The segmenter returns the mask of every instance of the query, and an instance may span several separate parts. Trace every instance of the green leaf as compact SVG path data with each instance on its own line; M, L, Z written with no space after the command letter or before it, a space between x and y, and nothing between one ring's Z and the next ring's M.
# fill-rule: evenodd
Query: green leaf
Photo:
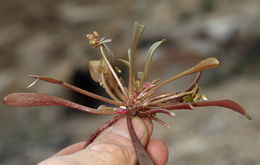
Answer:
M199 72L213 68L217 67L219 65L219 61L215 58L211 57L201 61L201 62L189 69L175 76L174 76L167 80L163 82L154 88L150 91L151 93L163 86L171 82L184 76L198 72Z
M132 93L132 87L134 73L133 75L133 68L135 56L136 48L139 40L145 28L145 26L140 24L136 22L135 21L134 30L133 39L132 43L132 47L131 47L129 63L130 63L129 68L129 93L130 97Z
M165 42L166 41L164 38L163 40L155 42L149 49L147 54L147 58L145 67L144 72L144 78L141 84L143 84L143 83L146 79L148 74L150 63L155 52L161 44Z

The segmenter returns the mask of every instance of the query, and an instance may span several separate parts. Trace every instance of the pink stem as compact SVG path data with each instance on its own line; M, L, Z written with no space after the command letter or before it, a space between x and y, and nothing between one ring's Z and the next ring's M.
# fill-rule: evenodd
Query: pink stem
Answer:
M202 71L198 72L198 73L196 77L190 86L183 91L187 92L193 89L196 83L199 81L202 74Z
M191 103L178 103L176 104L169 105L163 106L161 107L168 110L178 110L187 109L191 109L192 111L193 107Z
M157 122L163 126L169 128L169 125L163 121L155 117L151 117L153 118L149 118Z
M121 118L124 116L122 115L119 115L115 116L108 121L96 130L90 137L84 146L83 149L85 148L94 141L95 138L105 129L109 127L116 122Z
M173 116L177 116L175 114L166 110L162 109L151 109L153 110L149 110L144 112L139 112L139 115L137 116L147 116L152 114L161 113L168 114L166 115Z

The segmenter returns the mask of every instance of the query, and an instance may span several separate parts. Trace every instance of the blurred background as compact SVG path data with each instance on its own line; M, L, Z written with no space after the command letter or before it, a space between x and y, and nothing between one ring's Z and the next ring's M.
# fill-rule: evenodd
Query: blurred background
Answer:
M253 118L252 122L232 111L222 108L213 107L197 109L193 111L177 111L177 117L159 116L171 125L169 129L156 124L153 137L162 139L169 147L170 154L168 164L183 165L193 164L230 165L260 165L260 112L259 108L260 92L260 4L259 0L167 0L162 1L150 0L126 0L122 1L108 0L46 0L42 1L28 0L9 0L0 2L0 99L11 92L40 92L62 97L92 107L97 107L99 102L55 85L41 82L37 82L32 88L25 88L34 81L25 75L33 74L51 77L65 81L87 90L104 95L102 88L91 80L88 69L88 60L101 58L99 52L89 46L85 35L95 30L102 36L113 39L111 47L117 57L126 58L131 42L134 20L146 25L146 30L138 46L136 68L140 70L143 66L148 48L153 43L164 38L168 41L158 50L153 60L149 80L159 77L166 79L173 75L185 70L207 57L217 57L221 63L220 67L205 72L200 82L202 90L210 100L229 98L235 100L245 107ZM0 102L0 164L7 165L23 165L34 164L50 156L65 147L74 143L87 140L93 131L111 117L107 116L97 116L61 107L46 107L18 108L5 106ZM162 90L181 91L193 80L194 74L167 85Z

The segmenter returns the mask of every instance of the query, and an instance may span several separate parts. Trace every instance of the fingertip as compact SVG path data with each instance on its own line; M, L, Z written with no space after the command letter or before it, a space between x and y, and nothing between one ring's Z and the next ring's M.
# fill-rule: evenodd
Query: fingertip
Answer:
M158 139L151 139L147 145L147 148L146 149L148 153L153 161L155 165L165 165L167 163L168 159L168 149L165 143Z

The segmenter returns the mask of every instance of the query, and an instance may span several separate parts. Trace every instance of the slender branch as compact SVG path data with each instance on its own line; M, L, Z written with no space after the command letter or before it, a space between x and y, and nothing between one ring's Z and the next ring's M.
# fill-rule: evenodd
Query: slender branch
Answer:
M122 115L119 115L115 116L108 121L96 130L90 137L84 146L83 149L85 148L94 141L95 138L104 130L112 125L116 122L121 118L124 116Z
M188 91L190 92L184 92L170 96L156 100L152 102L146 104L149 105L154 105L168 101L179 98L189 95L193 93L193 91Z
M144 112L141 112L137 115L140 116L147 116L153 114L159 113L163 113L168 115L174 117L177 115L172 112L170 112L164 109L151 109L153 110L149 110Z
M192 104L190 103L179 103L177 104L175 103L171 105L169 104L164 105L166 106L162 105L160 106L163 108L169 110L177 110L188 109L192 110L193 108Z
M137 98L138 99L143 98L149 90L150 90L156 86L156 84L152 83L148 83L150 84L146 85L142 91ZM143 88L143 86L140 87Z
M146 103L147 101L147 103L152 102L156 100L164 98L170 96L176 95L176 93L170 92L164 92L162 93L158 93L154 94L149 97L143 100L145 101L142 102Z
M104 71L102 71L101 78L103 86L108 94L110 94L108 95L116 101L120 102L120 100L116 97L108 86L105 79Z
M48 77L39 76L33 75L29 75L29 77L30 77L41 80L47 82L59 85L61 85L74 91L82 94L93 98L98 100L106 102L110 104L117 105L121 106L122 105L126 105L123 102L115 101L102 96L98 95L95 94L79 88L75 86L69 84L62 81L58 80Z
M105 54L102 46L100 46L100 50L103 57L105 61L113 75L117 82L125 98L128 98L127 93L121 82L118 77L113 68L109 62Z
M107 51L109 56L109 62L110 60L113 68L115 65L115 55L114 57L113 53L108 46L104 43L103 44L103 45Z
M192 90L194 87L198 82L199 81L202 74L202 70L200 73L199 71L196 77L190 86L184 90L186 92Z
M169 128L169 125L163 121L155 117L151 117L153 118L149 118L155 121L165 127Z
M126 102L126 97L125 99L122 93L118 87L117 85L114 89L115 94L124 102Z

